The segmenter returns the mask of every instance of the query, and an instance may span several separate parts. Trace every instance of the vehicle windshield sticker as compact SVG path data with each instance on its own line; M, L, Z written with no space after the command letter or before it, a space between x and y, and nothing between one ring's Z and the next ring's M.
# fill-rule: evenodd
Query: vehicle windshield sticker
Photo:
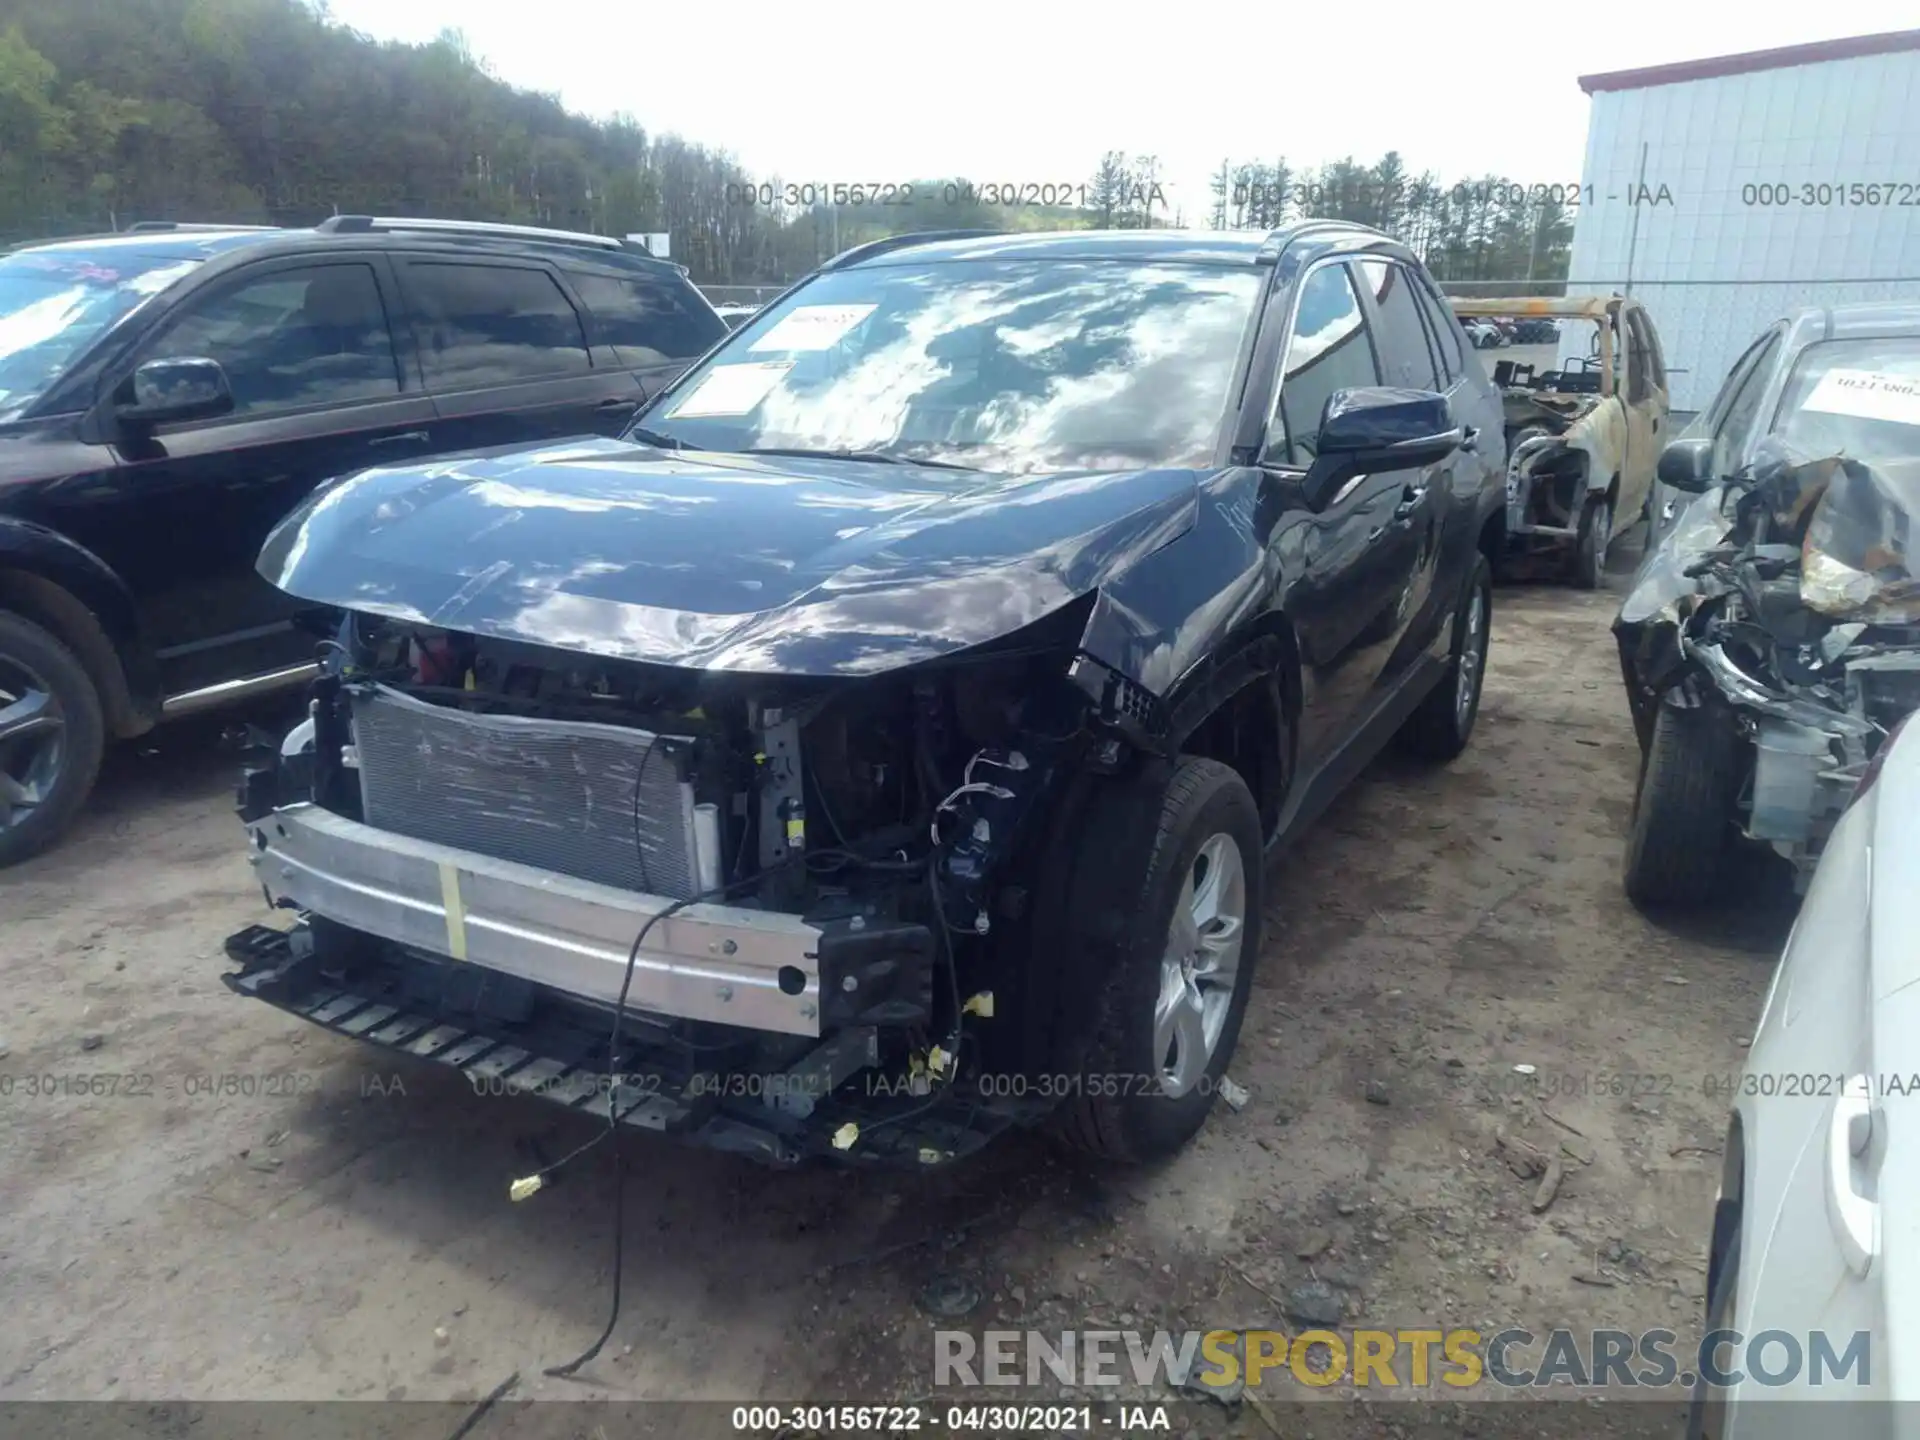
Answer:
M787 314L768 332L749 347L753 351L815 351L829 348L876 309L874 304L800 306Z
M1805 409L1860 418L1887 421L1909 425L1920 425L1920 378L1882 372L1845 369L1834 369L1825 374L1805 403Z
M678 401L669 413L669 417L733 416L749 413L775 388L793 367L793 362L757 362L745 364L715 366L697 386Z

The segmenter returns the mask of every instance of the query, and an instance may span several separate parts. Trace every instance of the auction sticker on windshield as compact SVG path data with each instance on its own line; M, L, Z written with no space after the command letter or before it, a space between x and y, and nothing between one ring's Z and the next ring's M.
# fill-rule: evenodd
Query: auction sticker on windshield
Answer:
M775 388L793 367L793 362L756 362L744 364L717 366L711 369L696 387L678 401L669 413L671 417L733 416L748 414Z
M1807 410L1920 426L1920 378L1874 371L1834 369L1823 376L1805 404Z
M790 312L749 347L753 351L815 351L829 348L877 308L874 304L801 306Z

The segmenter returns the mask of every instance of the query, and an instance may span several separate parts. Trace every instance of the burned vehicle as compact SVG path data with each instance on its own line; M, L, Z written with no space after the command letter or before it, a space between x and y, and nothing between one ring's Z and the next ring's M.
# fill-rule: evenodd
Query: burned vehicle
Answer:
M346 610L303 726L246 775L240 805L259 879L294 924L233 935L229 986L342 1034L459 1069L471 1079L760 1160L944 1164L1012 1125L1047 1120L1094 1153L1140 1160L1183 1144L1223 1090L1262 938L1265 853L1295 835L1389 738L1442 761L1465 747L1476 717L1491 613L1485 548L1498 531L1497 401L1417 259L1375 231L1317 222L1259 237L1155 231L893 237L849 252L771 304L649 405L626 434L346 476L287 519L262 552L261 571L286 591Z
M1834 338L1831 318L1822 313L1769 388L1768 423L1731 475L1715 474L1726 436L1690 433L1661 458L1661 484L1693 496L1645 560L1615 623L1631 708L1645 755L1626 856L1626 889L1641 904L1677 904L1711 899L1722 887L1736 834L1768 846L1790 861L1802 890L1831 830L1887 736L1920 702L1920 581L1912 548L1914 517L1920 513L1920 324L1905 335L1863 335L1856 315L1851 338Z
M1502 396L1507 454L1507 554L1502 567L1516 576L1561 575L1583 589L1600 586L1612 536L1645 512L1668 415L1667 375L1657 333L1645 309L1632 298L1617 296L1596 298L1512 297L1450 301L1456 313L1469 319L1499 316L1557 320L1562 355L1557 368L1541 371L1531 364L1507 360L1496 362L1492 377Z

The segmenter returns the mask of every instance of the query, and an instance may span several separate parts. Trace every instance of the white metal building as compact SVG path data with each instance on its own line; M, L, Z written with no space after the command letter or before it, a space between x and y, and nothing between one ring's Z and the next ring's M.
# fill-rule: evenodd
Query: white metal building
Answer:
M1592 98L1583 181L1571 253L1569 293L1631 292L1655 319L1673 376L1670 402L1675 411L1704 409L1739 351L1768 323L1796 306L1920 297L1920 29L1583 77L1578 82Z

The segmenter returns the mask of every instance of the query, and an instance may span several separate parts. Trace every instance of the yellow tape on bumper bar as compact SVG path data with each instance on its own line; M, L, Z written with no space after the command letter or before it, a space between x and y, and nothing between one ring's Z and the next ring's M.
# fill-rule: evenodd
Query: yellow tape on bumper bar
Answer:
M451 862L441 861L438 866L446 929L448 954L456 960L467 960L467 950L464 918L464 907L461 895L458 870Z

